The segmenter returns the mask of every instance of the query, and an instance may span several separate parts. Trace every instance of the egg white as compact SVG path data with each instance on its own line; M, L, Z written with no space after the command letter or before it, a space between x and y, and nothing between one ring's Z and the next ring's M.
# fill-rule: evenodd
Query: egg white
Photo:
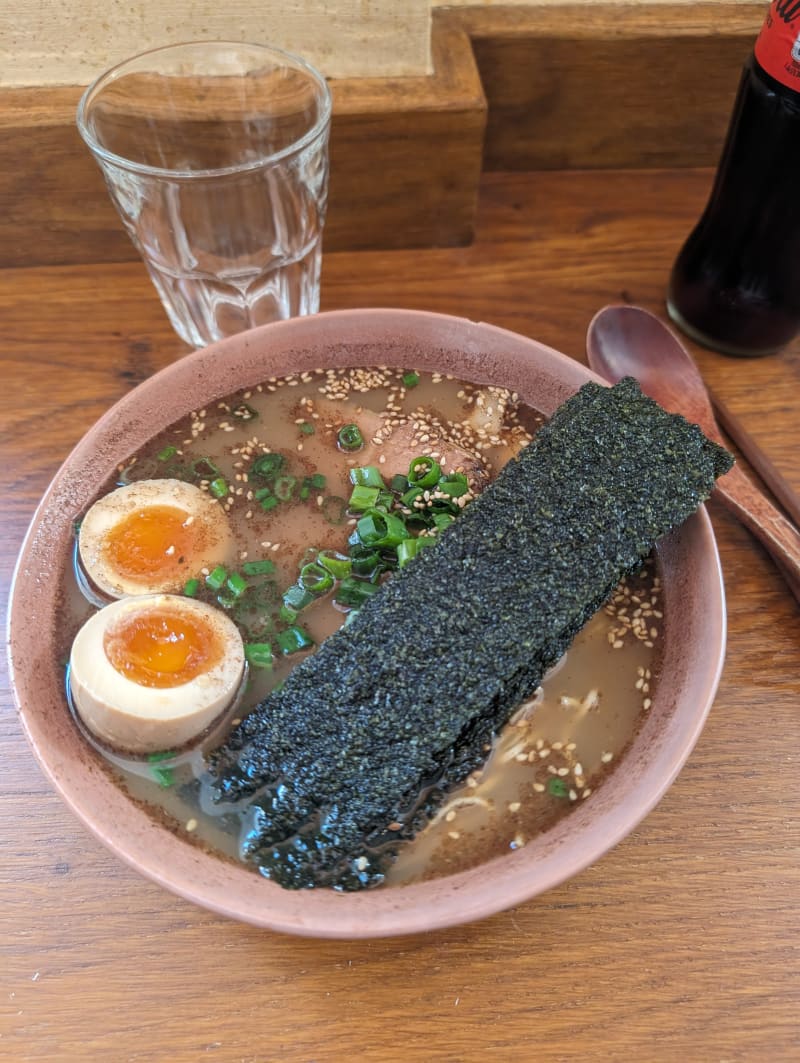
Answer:
M116 489L95 502L86 513L81 523L79 535L79 556L86 574L99 589L111 597L173 591L179 591L188 579L229 560L233 550L233 540L227 517L221 505L199 487L174 479L139 481ZM179 564L165 555L163 572L147 577L134 577L115 568L107 552L108 539L116 527L133 513L157 506L167 506L183 511L190 521L195 550Z
M74 705L82 721L92 734L116 750L142 754L179 749L203 733L234 701L243 678L245 659L242 638L234 623L222 612L201 602L170 595L154 595L121 599L98 611L83 625L73 642L70 659L70 687ZM178 686L161 688L142 686L118 672L106 655L103 638L121 619L166 606L184 612L213 630L224 646L222 660L208 671Z

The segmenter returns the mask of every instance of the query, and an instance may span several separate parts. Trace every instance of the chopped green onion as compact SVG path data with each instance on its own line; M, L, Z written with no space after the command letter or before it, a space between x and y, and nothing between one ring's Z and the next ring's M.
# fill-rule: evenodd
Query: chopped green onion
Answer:
M408 490L409 485L407 477L401 474L395 474L390 482L390 488L393 493L401 495Z
M314 645L314 642L303 628L299 626L293 626L279 633L276 638L279 648L284 655L288 655L303 650L307 649Z
M467 493L469 489L467 477L461 473L454 473L441 477L436 485L438 491L447 494L450 498L455 498Z
M435 544L435 538L428 536L421 536L419 537L405 540L398 544L396 549L399 569L403 567L419 553L423 549Z
M211 589L217 591L221 590L225 583L228 576L226 569L222 566L218 566L206 576L206 583Z
M379 590L379 585L352 577L348 577L340 583L336 593L336 601L342 605L360 607L365 601Z
M409 464L408 480L410 485L426 488L436 485L441 477L441 467L433 458L427 455L420 455Z
M298 611L290 606L289 606L284 603L280 608L278 614L281 621L291 624L297 619Z
M325 498L321 507L323 517L330 523L336 525L341 524L345 520L347 509L347 502L339 496L330 495Z
M274 485L274 493L276 497L282 501L288 501L291 497L297 482L295 476L283 475L276 478Z
M352 571L355 575L370 578L374 575L383 571L383 565L381 557L378 553L374 551L368 554L353 558L352 563Z
M307 422L302 422L299 426L301 433L305 435L311 435L315 434L315 428L313 424L306 421Z
M269 494L261 499L260 506L266 513L280 504L280 499L274 495Z
M331 572L316 562L311 562L304 565L300 570L299 583L302 588L315 596L323 594L332 588L334 583L334 578Z
M223 609L230 610L237 604L238 597L234 594L224 589L217 594L216 599L217 602Z
M209 483L209 490L211 494L220 499L226 496L228 492L228 485L226 481L223 477L218 477Z
M329 572L335 579L342 579L349 575L351 571L353 563L351 559L334 552L324 550L319 552L317 560L319 564Z
M412 388L418 385L420 377L415 371L408 371L403 374L402 379L403 385L407 388Z
M232 595L236 598L240 597L244 593L247 588L247 583L243 576L238 573L233 573L228 578L226 584Z
M423 488L419 487L412 487L401 496L400 501L404 507L412 509L415 501L423 496Z
M174 785L174 774L172 770L169 766L159 766L160 762L170 758L174 755L168 751L151 754L147 757L148 761L151 765L151 772L156 782L163 788L168 788Z
M232 411L232 416L233 416L241 420L249 420L258 418L258 412L252 407L245 402L240 402Z
M177 448L172 445L168 445L157 454L157 460L161 462L166 462L177 453Z
M314 601L314 595L310 593L308 589L299 584L295 584L286 589L283 595L283 604L298 613Z
M353 489L348 503L348 507L351 511L358 512L362 512L375 507L380 491L378 487L357 486Z
M400 517L371 508L359 520L356 526L359 538L364 545L375 547L395 547L405 539L410 538L410 534L404 522Z
M268 453L262 455L253 462L250 469L250 474L265 480L275 476L283 466L285 460L282 454L278 453Z
M271 647L269 643L246 643L244 647L245 657L249 664L255 667L269 669L273 668L273 655Z
M340 448L347 451L355 451L361 449L364 445L364 439L357 425L352 423L343 426L339 431L337 439Z
M568 796L568 787L563 778L556 776L551 776L547 782L547 791L553 796L560 798L564 798Z
M351 468L349 475L352 484L357 485L382 489L386 486L380 471L376 466L366 466Z
M195 597L198 591L200 584L199 580L196 578L191 578L185 583L183 590L183 594L188 597Z
M326 476L320 473L316 473L307 478L307 481L311 487L318 490L324 488L326 485Z
M213 480L221 475L220 470L214 462L208 457L202 457L192 462L192 470L195 475L202 479Z
M433 516L433 521L434 525L438 531L442 531L455 521L454 516L448 513L435 513Z
M264 575L268 575L275 572L275 564L270 560L265 559L263 560L251 561L243 563L242 568L242 572L246 575L251 576Z

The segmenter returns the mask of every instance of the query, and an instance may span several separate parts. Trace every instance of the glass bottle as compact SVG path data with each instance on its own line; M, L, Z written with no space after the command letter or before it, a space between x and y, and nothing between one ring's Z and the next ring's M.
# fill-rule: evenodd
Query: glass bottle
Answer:
M773 0L753 52L745 64L718 171L706 209L677 257L670 280L667 307L670 317L687 334L705 346L733 355L754 356L776 352L800 332L800 0Z

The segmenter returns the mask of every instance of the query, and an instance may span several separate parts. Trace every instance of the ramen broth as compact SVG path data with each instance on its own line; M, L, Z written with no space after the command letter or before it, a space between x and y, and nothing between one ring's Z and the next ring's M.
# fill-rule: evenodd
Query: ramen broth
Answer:
M279 378L212 404L173 425L125 463L101 494L133 480L168 477L202 459L211 459L228 488L219 502L228 514L238 554L229 567L268 559L275 567L270 579L281 590L296 583L301 565L321 549L344 553L358 516L344 509L352 489L350 469L375 464L388 482L394 474L407 474L410 459L423 454L435 457L446 473L461 463L475 492L530 438L544 418L506 390L468 384L437 374L375 369L320 371ZM521 706L495 741L482 768L451 793L425 830L402 848L385 881L391 885L452 873L525 845L590 796L616 764L650 705L656 677L662 616L656 563L649 558L638 574L622 582L610 601L593 617L529 701ZM172 829L227 857L238 859L243 815L219 814L203 790L203 756L199 752L173 767L126 765L115 757L113 770L132 797L144 803ZM281 453L284 471L300 484L318 483L307 494L264 511L259 503L257 482L247 472L263 453ZM237 718L262 698L312 649L275 658L272 669L250 666L248 687ZM298 621L316 645L345 621L347 612L325 594L301 612ZM93 610L71 572L65 590L68 621L64 629L70 640ZM360 426L365 446L351 453L338 444L339 430L348 423ZM211 490L211 473L199 481L204 490Z

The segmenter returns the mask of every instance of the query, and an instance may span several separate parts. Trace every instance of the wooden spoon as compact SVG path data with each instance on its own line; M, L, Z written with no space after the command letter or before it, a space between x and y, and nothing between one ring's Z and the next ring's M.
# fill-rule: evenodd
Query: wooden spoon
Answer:
M622 305L606 307L598 312L590 323L587 334L587 351L590 367L612 384L626 376L634 376L639 382L643 391L668 411L680 414L699 426L708 437L725 445L713 413L710 397L697 367L690 355L675 335L659 318L642 308ZM777 564L796 599L800 603L800 534L737 464L717 481L714 496L724 503L760 541Z

